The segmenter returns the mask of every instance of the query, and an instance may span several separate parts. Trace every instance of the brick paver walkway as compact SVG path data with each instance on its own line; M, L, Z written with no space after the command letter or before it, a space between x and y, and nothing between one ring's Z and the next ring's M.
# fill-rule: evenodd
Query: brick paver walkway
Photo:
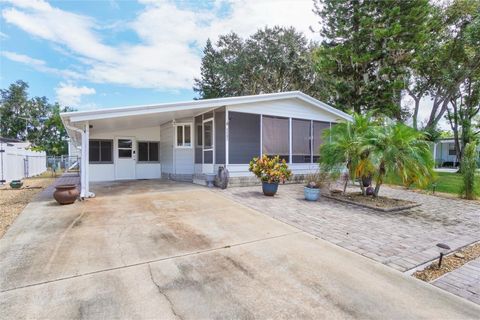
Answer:
M304 200L303 185L279 185L279 192L274 198L262 195L261 186L229 188L223 191L217 190L226 196L241 203L347 249L363 255L401 271L406 271L438 257L435 245L440 242L447 244L454 250L480 240L480 203L457 199L449 199L413 192L398 188L382 187L381 194L390 197L415 201L423 206L399 212L385 213L324 198L316 202L308 202Z
M438 287L476 303L480 305L480 257L475 260L472 260L461 267L453 271L434 281L433 284Z
M54 191L55 191L55 186L62 184L75 184L80 191L80 178L79 173L71 173L67 172L58 178L53 183L40 193L39 198L39 199L43 200L44 199L52 199Z

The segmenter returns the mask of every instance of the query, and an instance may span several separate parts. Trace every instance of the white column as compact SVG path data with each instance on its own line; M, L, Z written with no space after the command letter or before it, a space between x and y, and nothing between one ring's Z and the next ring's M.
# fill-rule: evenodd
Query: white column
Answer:
M88 142L86 138L85 130L82 130L81 137L81 166L80 170L81 188L81 192L80 196L83 198L87 197L86 192L86 172L88 165L88 160L87 156L86 151L88 148Z
M85 135L84 133L86 143L85 144L85 153L84 151L85 157L85 170L84 168L85 174L85 197L90 197L89 184L89 125L88 120L85 126Z
M434 167L436 167L436 155L437 143L435 142L433 142L433 153Z

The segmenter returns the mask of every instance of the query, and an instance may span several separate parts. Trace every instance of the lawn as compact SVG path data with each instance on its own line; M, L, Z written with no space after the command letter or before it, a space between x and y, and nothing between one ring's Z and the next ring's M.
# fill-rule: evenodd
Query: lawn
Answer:
M459 173L441 172L436 172L436 179L434 183L436 183L435 190L437 192L441 192L455 194L459 194L462 181L462 177ZM398 185L403 185L401 179L397 176L391 176L387 177L386 183ZM411 188L417 188L432 191L434 187L431 185L421 188L415 185L412 185Z

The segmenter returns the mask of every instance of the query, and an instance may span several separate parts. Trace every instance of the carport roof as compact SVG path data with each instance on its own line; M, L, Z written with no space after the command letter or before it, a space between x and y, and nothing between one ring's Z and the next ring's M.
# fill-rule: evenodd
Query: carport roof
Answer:
M343 119L348 120L352 119L349 115L333 107L299 91L284 92L234 97L232 97L198 100L150 105L143 105L85 111L67 112L61 114L62 119L71 123L94 120L122 117L145 115L168 112L177 112L185 110L197 110L199 114L202 109L207 109L219 107L227 105L234 105L250 103L270 101L296 98L336 115Z
M157 126L172 120L193 117L197 115L219 107L289 99L298 99L313 106L326 111L337 116L341 119L347 120L351 120L351 116L333 107L299 91L286 92L210 99L158 104L133 106L61 113L62 120L72 141L77 145L80 140L80 135L77 130L83 128L84 124L88 122L92 132L106 132L114 130L142 128L148 127Z

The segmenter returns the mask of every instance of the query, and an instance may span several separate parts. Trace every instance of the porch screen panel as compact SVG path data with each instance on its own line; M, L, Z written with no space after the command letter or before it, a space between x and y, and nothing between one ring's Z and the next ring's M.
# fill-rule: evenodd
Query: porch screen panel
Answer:
M204 164L213 164L213 150L207 150L209 151L204 151Z
M326 122L313 121L313 155L314 153L313 161L316 162L319 160L320 152L319 153L320 148L324 141L324 139L323 134L325 130L330 128L330 123Z
M263 116L262 125L262 144L263 142L262 150L264 154L271 156L279 155L282 159L289 160L289 118L284 118L267 116Z
M258 157L260 153L260 116L261 115L235 112L228 112L229 120L229 164L248 164L253 157Z
M214 118L215 126L214 124L215 132L215 160L216 164L225 164L225 111L215 111L215 120Z
M311 120L304 120L292 119L292 163L311 163Z
M194 125L195 129L194 133L195 137L195 142L194 149L195 147L195 152L194 156L196 165L197 164L201 164L202 162L202 147L203 143L202 138L202 115L195 117Z

